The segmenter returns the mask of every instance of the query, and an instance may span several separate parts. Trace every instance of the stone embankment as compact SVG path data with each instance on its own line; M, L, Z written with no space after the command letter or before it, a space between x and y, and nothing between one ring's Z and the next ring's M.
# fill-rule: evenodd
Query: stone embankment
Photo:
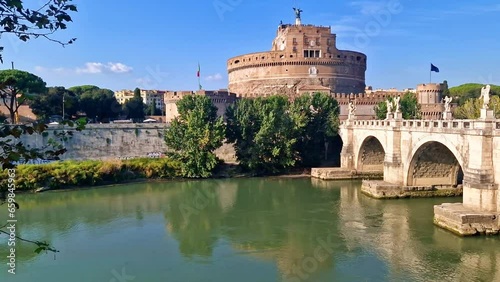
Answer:
M500 225L498 213L490 212L482 212L480 211L472 212L470 208L466 208L462 203L446 203L434 206L434 224L461 236L467 236L483 234L490 235L499 235Z
M311 168L311 177L316 178L324 180L351 180L372 179L383 179L383 172L375 171L359 171L340 168L336 167L332 168Z
M463 188L461 184L456 187L438 185L432 186L403 186L396 184L392 184L384 181L370 180L363 180L361 190L362 193L371 197L379 199L413 198L436 197L452 197L461 196L463 192Z

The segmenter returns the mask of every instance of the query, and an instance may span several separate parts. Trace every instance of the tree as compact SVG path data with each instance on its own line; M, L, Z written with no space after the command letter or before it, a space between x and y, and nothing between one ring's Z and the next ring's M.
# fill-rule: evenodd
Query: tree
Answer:
M402 97L400 101L400 110L402 114L403 119L421 119L421 107L419 103L415 94L414 93L406 92ZM387 109L386 101L382 101L377 104L374 108L375 113L377 119L386 119ZM393 97L389 97L388 99L391 103L395 103ZM396 109L393 107L393 111Z
M65 43L51 38L50 36L56 31L60 29L66 29L66 23L71 21L71 17L67 13L67 11L77 11L76 6L69 4L72 0L49 0L41 7L25 8L22 0L0 0L0 6L2 17L0 24L4 29L0 31L0 35L7 33L13 34L23 41L27 41L32 38L43 37L51 41L57 42L64 46L74 42L74 38ZM23 134L43 134L47 128L46 124L36 123L29 125L4 125L0 127L0 169L9 169L15 166L14 162L18 161L22 159L26 161L31 159L51 157L57 158L60 154L64 153L65 149L53 142L51 148L32 149L17 140ZM38 253L44 250L49 251L58 252L45 242L27 240L17 236L16 239L36 244L38 248L34 251ZM76 130L82 130L86 121L80 120L75 123L67 121L61 122L72 127L76 124ZM0 205L5 203L6 199L6 192L7 187L0 187ZM71 131L61 134L61 138L65 138L66 134L71 134ZM3 226L0 230L0 232L9 236L10 233L2 230ZM7 86L2 84L0 90ZM0 54L0 62L4 62ZM15 83L10 79L9 84ZM4 49L0 46L0 52ZM11 120L15 120L13 118L11 112ZM20 95L25 95L28 93L23 93ZM8 203L10 208L12 203ZM16 94L13 98L17 98Z
M458 119L476 119L480 117L480 110L483 105L483 99L468 99L464 104L456 108L454 112L454 117ZM493 110L496 118L500 118L500 97L496 95L492 96L490 101L489 108Z
M171 150L168 154L174 159L180 161L181 165L181 172L184 177L195 178L203 178L211 176L214 169L219 161L213 152L222 145L225 134L225 127L222 117L217 117L217 109L213 104L210 98L206 96L196 95L189 95L182 98L177 104L179 115L172 121L171 126L165 131L165 140L166 144Z
M153 115L151 116L158 115L162 115L161 110L157 108L155 102L153 101L148 105L147 106L145 112L146 115Z
M300 154L300 160L302 164L307 167L316 166L320 164L322 159L326 160L329 142L337 135L339 123L339 106L337 101L332 97L323 93L314 93L313 95L305 94L295 99L291 105L291 113L298 131L297 141L297 149Z
M100 89L98 86L92 85L83 85L81 86L74 86L69 88L69 89L67 90L72 92L79 97L83 94L86 93L99 90Z
M144 103L140 93L140 89L136 88L134 91L134 97L126 101L123 107L124 112L127 114L127 118L130 119L134 120L135 122L139 122L143 120L144 120L146 112L146 106Z
M471 83L466 83L468 84L463 84L449 89L450 95L454 98L454 102L458 103L458 105L462 105L470 99L480 98L481 89L485 84ZM490 94L493 95L500 95L500 86L495 85L491 85L491 89Z
M239 101L234 105L229 107L226 113L227 119L227 141L235 144L236 155L242 167L260 174L273 174L295 166L300 157L296 147L298 132L298 128L295 121L290 114L290 104L287 97L283 96L272 96L268 98L244 99Z
M46 83L39 77L28 72L17 70L2 70L0 73L0 97L3 103L9 111L9 115L11 123L18 123L16 118L19 107L27 102L27 100L33 97L33 95L44 93L46 92Z
M139 88L135 88L134 91L134 97L137 98L141 98L141 90Z
M41 120L47 121L51 115L62 115L63 111L63 104L64 106L64 115L63 119L67 116L71 117L74 115L76 115L79 109L79 101L77 96L71 91L62 87L49 87L47 93L38 95L28 102L33 112Z
M105 122L110 120L119 116L121 112L121 106L116 99L112 90L106 89L102 89L95 86L87 87L73 87L68 90L76 90L80 98L80 109L85 112L88 118L92 119L96 118L96 122L98 121Z
M447 80L444 80L443 83L443 88L442 97L450 96L450 92Z
M0 29L0 35L7 33L13 34L21 40L25 42L32 38L42 37L49 40L60 44L63 46L73 43L77 38L73 38L66 42L55 39L51 37L54 32L67 28L67 23L72 21L71 17L67 12L77 12L76 5L70 4L72 0L49 0L43 5L36 7L26 7L22 0L0 0L0 5L1 17L0 26L3 30ZM0 54L0 60L3 64L2 58ZM4 48L0 47L0 53Z

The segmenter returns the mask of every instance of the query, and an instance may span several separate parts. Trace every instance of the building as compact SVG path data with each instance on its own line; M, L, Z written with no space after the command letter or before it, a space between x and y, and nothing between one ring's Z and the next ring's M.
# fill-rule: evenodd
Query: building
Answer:
M212 90L186 91L166 91L164 94L165 109L165 113L166 123L170 122L179 115L176 103L180 100L185 96L190 95L204 95L209 97L217 108L217 115L225 117L225 113L228 106L236 102L237 98L236 93L230 93L227 89Z
M158 90L140 90L142 99L144 104L149 105L153 102L158 110L164 111L164 95L166 91ZM134 97L134 90L122 90L120 91L115 91L114 95L117 100L120 104L123 104Z
M302 25L300 17L301 10L297 11L295 24L280 24L277 31L277 35L272 44L271 51L247 54L231 58L227 61L227 68L229 79L229 89L240 97L260 97L278 94L295 95L303 86L319 86L328 88L332 93L363 93L365 89L365 77L367 58L363 53L336 49L336 35L331 33L331 28L327 27L311 25Z

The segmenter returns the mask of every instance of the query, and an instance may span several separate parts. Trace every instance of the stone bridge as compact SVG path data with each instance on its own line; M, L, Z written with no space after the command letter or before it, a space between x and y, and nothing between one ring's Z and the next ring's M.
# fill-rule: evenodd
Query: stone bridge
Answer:
M341 155L341 168L361 173L378 171L383 173L383 181L363 181L363 192L381 198L402 195L407 191L426 191L463 188L463 204L445 204L435 207L435 223L448 229L463 235L469 235L478 233L498 233L499 225L498 218L500 214L500 194L498 190L500 182L500 120L393 120L348 120L342 123L340 133L343 143Z

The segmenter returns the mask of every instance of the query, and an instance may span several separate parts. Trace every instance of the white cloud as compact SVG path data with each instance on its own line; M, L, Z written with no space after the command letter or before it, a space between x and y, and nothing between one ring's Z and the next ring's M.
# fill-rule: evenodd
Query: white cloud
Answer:
M210 81L217 81L222 79L223 78L221 74L219 73L215 73L217 74L207 76L205 79L205 80Z
M106 63L96 62L86 62L83 67L70 68L58 67L54 68L50 68L39 66L35 66L34 69L36 72L43 73L50 73L79 74L91 74L110 73L114 73L118 74L132 72L133 68L122 63L116 63L110 62Z
M104 63L96 62L87 62L83 68L77 68L76 71L77 73L81 73L96 74L105 72L120 73L127 73L132 71L132 67L126 65L122 63L117 63L109 62L105 64Z
M351 6L358 7L360 10L361 14L366 15L376 14L377 13L385 9L386 9L387 3L386 1L354 1L350 3Z
M132 71L132 67L126 65L121 63L108 63L109 68L112 72L117 73L125 73L130 72Z
M500 10L500 4L485 5L481 5L473 4L475 5L461 6L457 7L456 9L452 9L444 11L445 14L457 14L461 15L476 14L481 14L491 12L499 12Z

